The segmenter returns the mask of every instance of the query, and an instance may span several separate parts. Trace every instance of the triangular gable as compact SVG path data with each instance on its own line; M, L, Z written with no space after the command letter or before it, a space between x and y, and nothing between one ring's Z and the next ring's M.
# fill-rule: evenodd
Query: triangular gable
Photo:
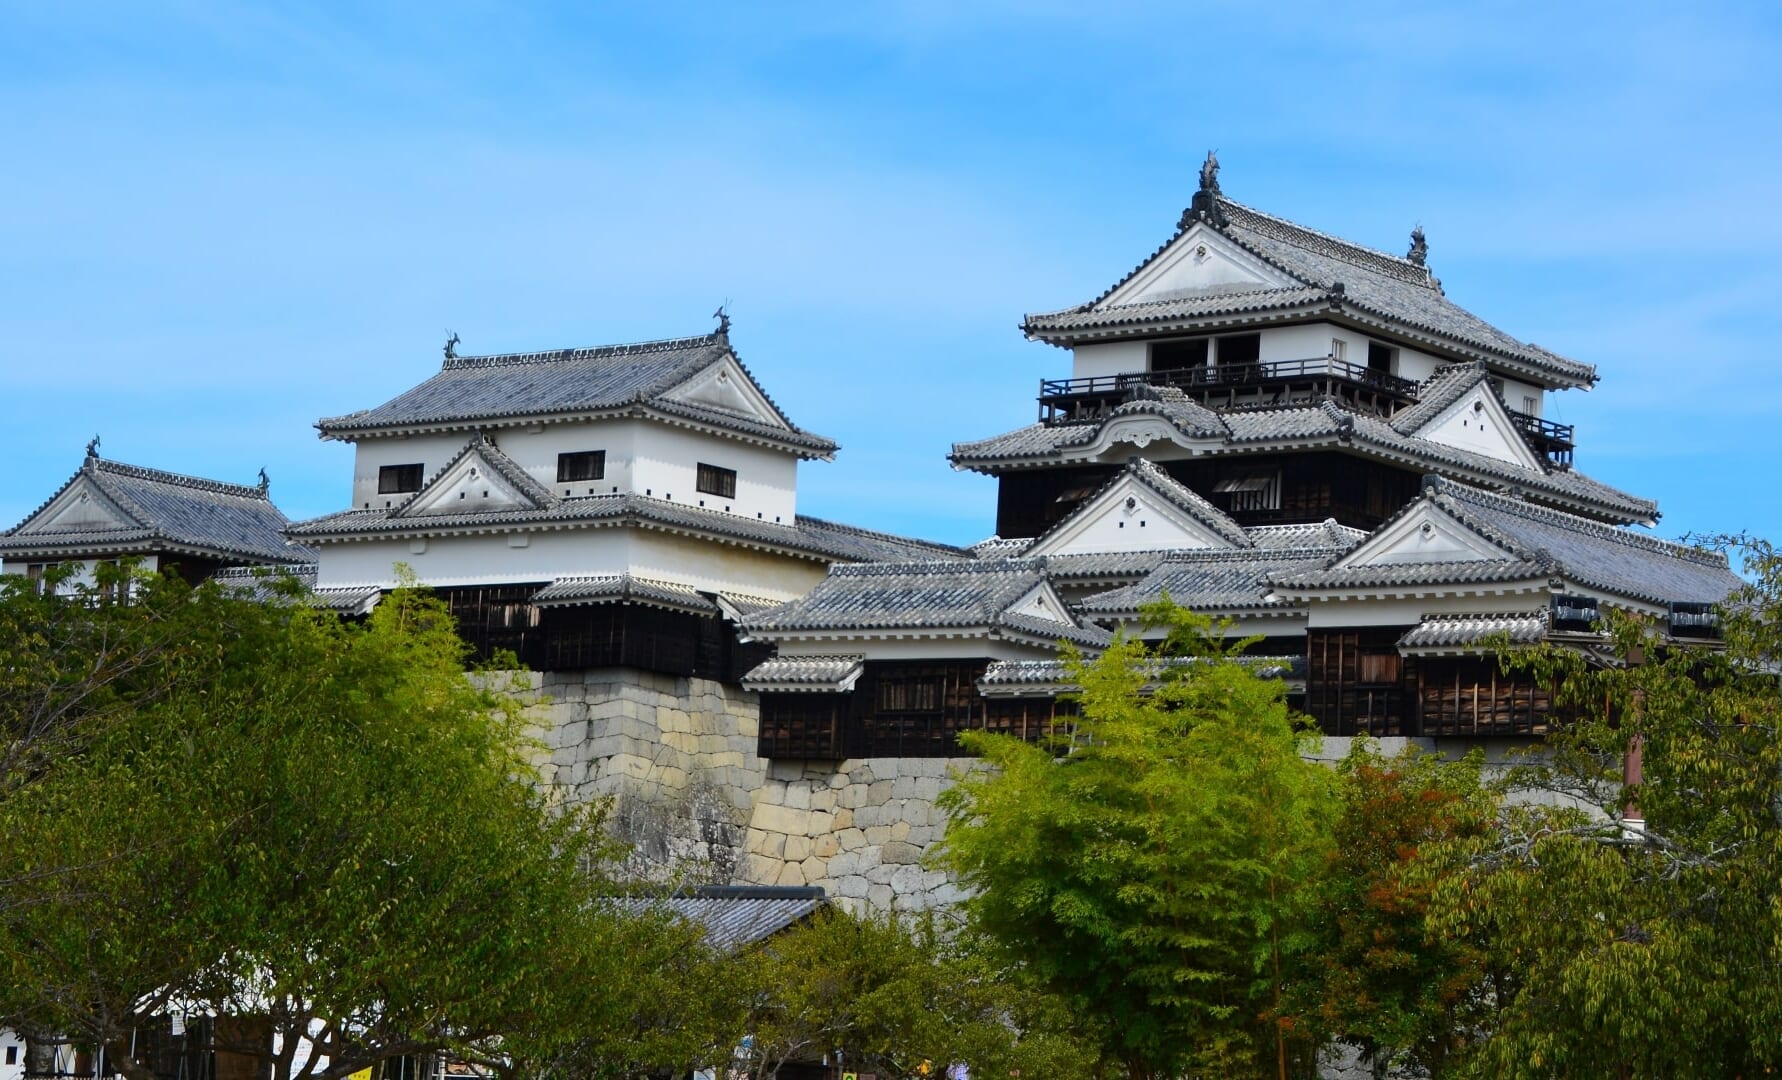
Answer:
M1281 288L1305 285L1199 221L1162 249L1096 305L1096 309L1175 298L1187 292Z
M479 437L404 504L392 513L392 517L419 517L542 509L549 505L532 487L511 474L518 472L510 462L496 456L501 453Z
M734 355L726 354L714 363L657 396L661 399L718 410L740 416L768 426L788 429L792 426L749 375Z
M1536 456L1513 424L1505 408L1488 381L1482 379L1470 389L1461 394L1455 402L1407 432L1419 438L1513 463L1538 472L1544 471L1543 460Z
M93 532L111 530L133 530L153 527L152 523L142 520L107 494L102 487L83 470L57 496L13 531L14 536L76 532Z
M1138 466L1130 466L1023 552L1024 557L1129 551L1184 549L1234 549L1244 546L1233 538L1242 535L1241 528L1205 500L1160 472L1149 482L1138 474ZM1159 491L1163 483L1171 486Z
M1066 606L1048 582L1041 582L1005 610L1004 614L1026 616L1075 627L1077 623L1070 615Z
M1503 562L1522 558L1522 554L1508 549L1446 512L1425 498L1335 563L1332 570L1387 565L1469 562Z

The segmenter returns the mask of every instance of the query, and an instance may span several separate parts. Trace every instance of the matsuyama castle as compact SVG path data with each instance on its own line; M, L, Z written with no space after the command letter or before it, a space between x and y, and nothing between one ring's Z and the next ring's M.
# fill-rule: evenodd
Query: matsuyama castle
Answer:
M957 756L956 732L980 727L1036 736L1068 717L1059 642L1093 653L1119 632L1140 633L1139 608L1163 597L1232 623L1324 732L1464 740L1542 735L1550 719L1547 689L1500 672L1485 640L1600 646L1597 618L1611 607L1661 619L1680 640L1714 636L1713 606L1741 584L1722 556L1650 537L1658 506L1578 470L1572 427L1546 419L1550 396L1593 385L1595 368L1517 339L1451 302L1429 268L1420 229L1403 256L1363 247L1225 198L1210 154L1191 202L1160 247L1092 300L1025 318L1026 337L1054 349L1033 422L1012 432L961 432L950 462L997 478L993 537L964 549L809 517L797 505L798 464L833 457L838 444L788 418L732 345L727 318L712 334L629 344L444 359L439 370L388 402L318 421L321 438L352 443L356 457L336 514L289 524L257 487L178 476L89 455L66 485L0 541L5 571L38 575L50 563L135 558L194 577L246 578L253 567L286 566L346 617L367 613L405 568L445 598L479 653L508 648L535 672L602 672L600 687L650 685L669 697L709 700L674 747L681 781L712 774L737 880L885 884L895 844L923 846L936 822L913 805L932 793L851 796L854 774L940 776L909 761ZM608 793L644 780L644 766L601 771L620 751L572 749L557 750ZM575 738L601 748L601 702L588 692ZM843 812L880 824L839 825Z

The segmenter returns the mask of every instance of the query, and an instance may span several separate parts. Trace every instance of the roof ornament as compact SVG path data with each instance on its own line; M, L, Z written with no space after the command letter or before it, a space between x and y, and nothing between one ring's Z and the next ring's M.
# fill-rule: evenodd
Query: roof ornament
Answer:
M1418 267L1426 267L1428 248L1424 233L1419 222L1413 229L1410 235L1411 245L1405 258Z
M96 459L98 456L98 451L100 444L100 436L97 433L86 445L86 457L90 459Z
M712 317L720 322L718 328L713 335L727 344L731 321L727 311L728 300L727 300L717 308Z
M269 489L269 477L263 466L258 473L258 481L257 488L260 494L265 495Z
M454 331L448 331L449 336L444 345L444 358L448 360L457 358L456 347L460 342L460 336Z
M1199 188L1194 195L1190 207L1184 212L1178 225L1178 229L1185 229L1195 221L1203 221L1216 228L1222 228L1228 223L1220 202L1222 195L1217 176L1220 167L1215 150L1209 150L1199 172Z

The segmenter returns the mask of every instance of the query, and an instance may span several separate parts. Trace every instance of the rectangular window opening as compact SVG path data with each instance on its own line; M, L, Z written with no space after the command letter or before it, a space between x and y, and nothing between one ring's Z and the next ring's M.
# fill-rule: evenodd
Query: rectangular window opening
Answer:
M1150 371L1159 372L1206 368L1208 359L1210 338L1155 342L1150 347Z
M1216 358L1217 366L1222 369L1255 365L1260 362L1260 333L1224 336L1217 339Z
M1369 341L1368 346L1368 354L1367 365L1370 370L1388 374L1393 372L1394 362L1397 350L1390 346L1379 342Z
M563 483L604 479L604 451L578 451L558 454L557 481Z
M420 463L403 464L383 466L379 468L378 494L398 494L419 491L422 485L424 464Z
M697 490L702 493L715 495L724 498L735 498L737 471L699 462L697 468Z

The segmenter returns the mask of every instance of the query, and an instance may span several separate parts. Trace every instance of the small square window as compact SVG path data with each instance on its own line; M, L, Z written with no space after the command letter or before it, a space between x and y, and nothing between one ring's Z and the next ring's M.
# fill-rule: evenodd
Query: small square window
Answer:
M557 481L563 483L604 479L604 451L580 451L558 454Z
M702 493L710 494L725 498L735 498L737 471L699 462L697 466L697 490Z
M378 494L397 494L419 491L422 486L424 463L414 463L379 467Z

